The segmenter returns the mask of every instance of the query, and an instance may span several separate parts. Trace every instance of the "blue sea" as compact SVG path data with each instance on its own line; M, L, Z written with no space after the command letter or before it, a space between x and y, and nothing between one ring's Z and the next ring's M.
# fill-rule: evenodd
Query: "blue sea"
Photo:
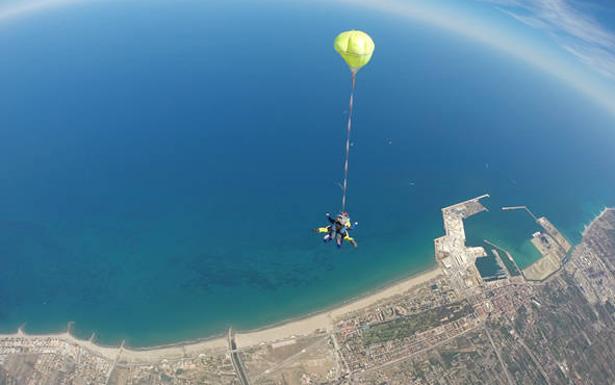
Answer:
M229 326L246 330L301 316L341 302L433 266L433 239L443 233L440 208L488 192L488 211L467 221L469 243L479 245L485 238L510 250L524 267L537 257L527 242L537 227L526 214L500 211L501 206L523 204L549 218L574 242L585 224L606 205L615 205L615 118L560 81L502 53L427 26L343 6L304 3L189 2L138 1L82 3L7 20L0 24L0 331L12 331L23 324L28 332L60 331L72 320L74 333L85 338L95 331L98 341L113 345L125 339L130 346L161 344L222 333ZM356 250L324 244L311 228L326 223L325 213L338 211L350 73L331 46L336 33L353 27L369 31L378 45L372 62L359 73L355 103L348 209L359 225L354 233L360 245Z

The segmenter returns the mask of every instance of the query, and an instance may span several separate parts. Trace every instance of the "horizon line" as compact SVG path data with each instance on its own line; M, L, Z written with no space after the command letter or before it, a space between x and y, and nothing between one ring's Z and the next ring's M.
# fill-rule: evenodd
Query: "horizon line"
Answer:
M510 31L495 27L482 18L457 10L453 10L450 6L431 2L402 2L395 0L336 0L337 3L354 5L388 14L397 17L415 20L433 26L442 30L461 35L471 41L496 49L509 55L557 79L592 100L615 118L615 91L592 79L588 79L588 74L583 75L579 69L575 68L550 54L542 52L531 44L528 40L517 35ZM52 8L86 2L83 0L33 0L0 6L0 22ZM87 2L91 4L94 0Z

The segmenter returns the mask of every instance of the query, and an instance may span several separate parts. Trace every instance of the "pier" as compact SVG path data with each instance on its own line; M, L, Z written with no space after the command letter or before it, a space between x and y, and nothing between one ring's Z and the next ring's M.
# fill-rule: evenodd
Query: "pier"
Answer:
M493 243L488 240L484 240L484 243L492 247L497 250L500 250L505 253L510 262L512 263L514 267L521 276L524 276L523 270L519 268L519 267L514 259L510 253L505 249ZM501 258L500 254L498 253L493 253L497 255L497 257ZM502 263L504 263L502 259Z
M488 276L482 276L484 281L491 281L503 279L508 279L512 276L510 272L501 258L497 248L492 248L491 251L494 256L495 262L501 272Z
M506 211L515 210L523 210L527 212L533 219L536 222L538 222L538 217L534 215L534 213L526 206L512 206L508 207L502 207L502 210Z

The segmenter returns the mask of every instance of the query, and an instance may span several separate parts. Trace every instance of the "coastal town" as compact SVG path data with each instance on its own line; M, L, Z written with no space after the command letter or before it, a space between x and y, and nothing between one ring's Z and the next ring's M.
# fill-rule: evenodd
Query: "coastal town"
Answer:
M466 245L464 220L487 210L481 201L490 197L485 195L441 209L445 234L434 241L436 268L334 309L285 324L253 332L230 331L220 338L145 349L132 349L126 346L108 347L77 339L68 332L49 335L30 335L21 330L9 335L0 335L0 385L77 384L131 385L144 384L281 385L341 384L423 384L427 385L496 384L508 385L535 384L615 384L615 282L615 209L606 209L587 226L578 245L572 245L546 217L533 217L542 230L530 236L531 241L543 257L526 268L505 268L515 262L507 251L485 242L487 247ZM495 279L485 279L476 266L476 260L487 255L490 250L505 271Z

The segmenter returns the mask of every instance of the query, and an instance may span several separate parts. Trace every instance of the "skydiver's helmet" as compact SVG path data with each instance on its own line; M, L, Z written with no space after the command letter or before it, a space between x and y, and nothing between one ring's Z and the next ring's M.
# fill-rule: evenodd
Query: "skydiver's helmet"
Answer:
M338 215L337 219L343 226L347 228L351 227L351 223L350 218L348 212L344 211L343 211Z

